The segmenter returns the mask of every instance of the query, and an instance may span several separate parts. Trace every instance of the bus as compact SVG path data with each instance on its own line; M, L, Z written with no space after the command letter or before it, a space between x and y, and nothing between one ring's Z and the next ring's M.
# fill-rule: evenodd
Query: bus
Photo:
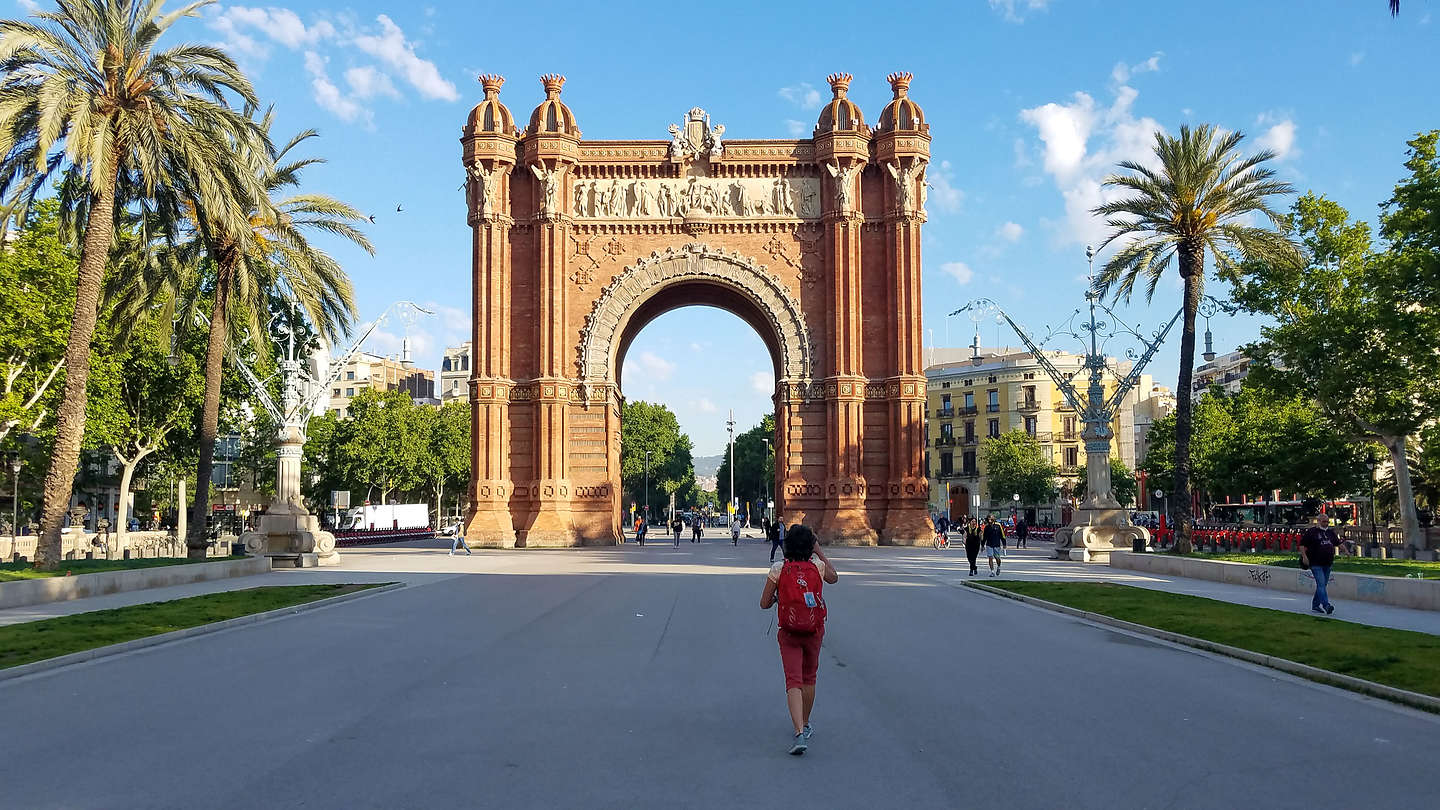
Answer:
M1209 511L1212 520L1226 524L1281 525L1301 525L1309 522L1309 516L1319 512L1329 515L1338 525L1354 524L1361 512L1355 501L1343 500L1322 501L1317 499L1217 504L1212 505Z

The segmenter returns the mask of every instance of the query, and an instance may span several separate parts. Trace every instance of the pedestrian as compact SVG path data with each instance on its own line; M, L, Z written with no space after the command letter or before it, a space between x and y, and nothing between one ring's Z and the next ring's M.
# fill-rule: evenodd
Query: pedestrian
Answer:
M815 696L815 686L827 612L823 594L823 584L836 584L839 574L817 544L812 529L798 523L787 532L784 544L784 559L770 567L760 601L761 609L768 609L777 604L777 637L786 684L786 699L793 728L788 750L791 755L804 755L813 732L810 722Z
M673 535L674 546L679 547L684 525L683 519L677 513L673 518L671 524L671 528Z
M1302 536L1300 547L1301 567L1309 569L1315 580L1315 590L1312 600L1312 611L1317 613L1334 614L1334 606L1329 602L1327 589L1331 576L1332 564L1339 542L1335 532L1329 526L1329 516L1323 513L1318 516L1317 525L1309 527Z
M977 559L982 543L982 529L977 519L971 515L965 527L965 549L970 568L970 577L978 574Z
M1017 542L1017 548L1027 548L1028 525L1023 516L1017 516L1015 522L1015 530Z
M1005 551L1005 532L1003 527L991 513L987 518L983 533L983 541L986 548L987 562L992 578L999 575Z
M766 529L766 538L771 544L770 559L771 563L774 563L777 549L781 549L783 541L780 534L780 525L778 521L776 523L768 525Z
M463 528L456 531L452 540L452 546L450 552L450 556L454 556L458 548L463 548L468 555L474 555L466 542L465 534Z
M639 545L643 547L645 543L646 534L648 530L648 523L643 516L637 520L636 538Z
M692 542L700 542L703 536L703 532L701 518L698 512L692 515L691 523L692 529Z
M738 546L738 540L740 536L740 523L732 516L730 520L730 530L732 537L732 545Z

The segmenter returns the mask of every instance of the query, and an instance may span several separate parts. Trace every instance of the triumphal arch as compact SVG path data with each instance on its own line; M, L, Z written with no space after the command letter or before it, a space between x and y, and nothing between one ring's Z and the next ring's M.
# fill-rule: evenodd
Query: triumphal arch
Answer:
M920 107L908 98L910 73L888 76L893 95L872 128L848 93L851 75L830 75L831 99L823 106L811 139L734 140L700 107L690 110L653 140L583 140L575 115L561 98L564 76L543 75L544 97L522 129L500 98L502 77L483 75L484 99L472 110L461 138L473 248L472 475L466 533L472 544L534 547L612 544L621 539L620 424L623 395L618 374L629 343L644 325L667 310L694 304L724 308L749 322L769 348L775 372L777 506L789 520L807 522L830 544L914 543L931 537L923 456L925 444L920 278L930 136Z

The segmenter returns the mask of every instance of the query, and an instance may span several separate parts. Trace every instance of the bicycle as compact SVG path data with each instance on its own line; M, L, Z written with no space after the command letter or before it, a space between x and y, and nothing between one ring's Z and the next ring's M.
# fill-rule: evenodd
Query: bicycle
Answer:
M947 549L950 547L950 543L948 539L948 533L940 531L937 531L935 535L934 546L937 549Z

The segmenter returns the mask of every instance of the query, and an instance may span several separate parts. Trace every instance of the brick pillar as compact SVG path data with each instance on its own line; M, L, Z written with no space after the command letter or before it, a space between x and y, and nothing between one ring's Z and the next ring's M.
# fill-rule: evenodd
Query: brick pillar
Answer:
M567 350L566 330L568 307L566 240L569 226L569 217L558 211L542 215L535 228L538 274L536 288L534 338L538 359L538 374L533 384L534 432L534 464L535 478L530 487L531 513L524 539L526 547L578 545L570 515L571 484L567 474L567 458L571 393L575 385L564 373ZM565 192L561 198L568 200L571 195Z

